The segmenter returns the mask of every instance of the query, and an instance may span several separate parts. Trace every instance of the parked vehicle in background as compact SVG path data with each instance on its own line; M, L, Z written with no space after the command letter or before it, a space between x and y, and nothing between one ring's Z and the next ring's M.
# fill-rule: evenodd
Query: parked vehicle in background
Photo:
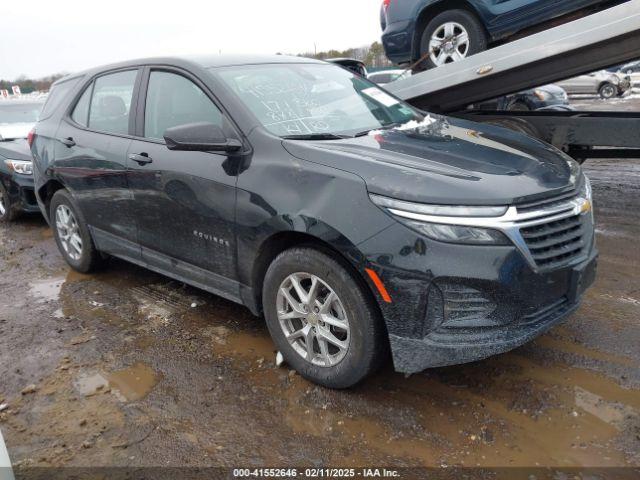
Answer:
M385 70L369 73L367 77L369 80L381 86L385 85L400 79L407 78L411 76L411 70L393 69L395 70Z
M365 78L326 62L280 56L251 58L216 56L197 59L168 58L133 61L99 68L62 79L54 85L48 104L57 106L37 124L32 140L38 203L52 226L60 252L71 267L85 273L101 264L104 253L116 256L240 303L257 315L263 314L277 349L302 376L327 387L344 388L355 384L379 367L391 349L395 368L404 373L477 360L512 349L538 336L573 312L595 278L596 256L590 182L574 160L547 144L506 129L422 112L395 98Z
M484 0L384 0L381 10L382 43L388 58L396 64L411 64L425 58L416 70L422 70L454 62L482 51L498 42L503 42L523 30L549 21L555 18L589 7L594 7L606 2L599 0L582 0L560 1L536 0L510 0L506 1Z
M367 79L368 72L365 63L359 60L350 58L333 58L329 59L325 59L325 61L339 65Z
M594 72L558 82L556 84L565 89L568 94L583 94L600 95L601 98L608 99L623 95L629 91L631 87L631 81L629 77L609 72L605 70Z
M39 212L34 192L32 162L32 156L26 139L36 122L44 101L0 100L0 222L8 222L14 220L23 212Z
M473 109L488 110L530 111L544 109L548 109L552 107L569 107L569 100L567 92L562 88L557 85L551 84L501 97L473 105Z
M633 87L640 86L640 60L638 61L631 62L621 66L618 70L618 74L620 75L629 77L631 81Z

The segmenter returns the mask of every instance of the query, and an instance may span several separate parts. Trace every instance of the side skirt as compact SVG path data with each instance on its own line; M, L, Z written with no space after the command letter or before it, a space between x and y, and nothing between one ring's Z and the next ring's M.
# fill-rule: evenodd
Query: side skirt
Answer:
M247 306L251 309L251 305L246 305L241 296L241 292L250 288L235 281L147 248L91 226L89 228L97 249L100 251L166 276L237 303Z

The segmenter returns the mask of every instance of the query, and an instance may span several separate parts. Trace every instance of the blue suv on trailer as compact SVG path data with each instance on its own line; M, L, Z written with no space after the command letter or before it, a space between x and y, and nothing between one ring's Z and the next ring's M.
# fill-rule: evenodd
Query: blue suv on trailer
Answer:
M505 40L523 30L584 8L604 3L600 0L384 0L381 10L382 42L388 58L395 63L404 64L413 63L423 59L417 70L426 69L457 61L486 49L497 42Z

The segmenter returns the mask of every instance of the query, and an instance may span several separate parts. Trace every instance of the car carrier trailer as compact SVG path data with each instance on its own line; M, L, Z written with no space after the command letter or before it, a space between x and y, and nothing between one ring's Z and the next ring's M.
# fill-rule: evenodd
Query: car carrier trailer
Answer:
M587 73L640 58L640 0L631 0L622 4L469 57L458 62L444 65L389 84L385 88L398 97L421 109L504 126L533 135L563 150L580 162L588 158L640 158L640 112L543 111L523 112L474 110L471 106L475 103Z

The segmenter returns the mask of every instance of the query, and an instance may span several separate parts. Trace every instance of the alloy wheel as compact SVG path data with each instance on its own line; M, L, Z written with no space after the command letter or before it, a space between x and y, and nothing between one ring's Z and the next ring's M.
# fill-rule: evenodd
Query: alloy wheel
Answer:
M300 272L289 275L281 284L277 294L277 314L280 325L287 341L298 354L307 361L315 365L323 367L333 367L343 360L347 353L351 339L349 323L342 301L329 285L317 276L308 273Z
M433 63L438 66L448 63L456 62L465 58L469 52L470 46L469 35L466 29L460 24L456 22L447 22L435 29L429 44L430 58Z
M612 85L604 85L606 86L602 87L601 92L602 97L606 99L611 98L616 95L615 87Z
M56 226L61 245L68 256L75 261L79 260L82 254L83 244L80 234L79 226L74 214L68 206L64 205L59 205L56 210Z
M4 216L5 215L7 211L7 207L5 204L5 200L4 196L1 191L0 194L0 216Z

